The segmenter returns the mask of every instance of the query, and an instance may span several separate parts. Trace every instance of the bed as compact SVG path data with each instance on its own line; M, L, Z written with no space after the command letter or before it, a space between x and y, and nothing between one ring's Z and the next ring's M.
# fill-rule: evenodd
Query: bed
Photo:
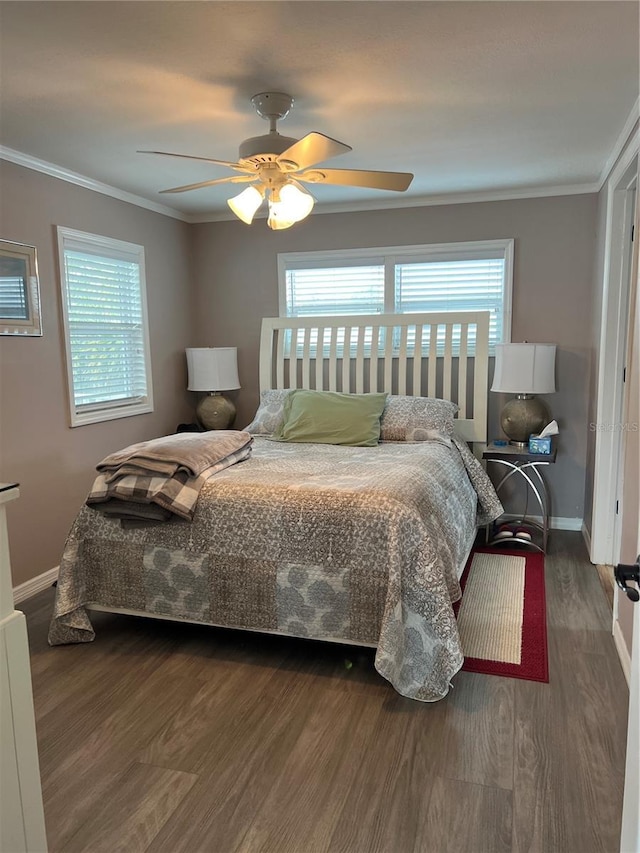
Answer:
M249 430L254 440L251 457L216 474L203 486L192 522L180 520L130 528L85 506L72 526L63 554L49 640L53 644L90 641L95 638L88 612L93 609L376 647L375 667L403 696L431 702L444 697L463 660L452 604L461 596L459 580L479 527L501 514L501 507L489 480L468 446L486 442L489 314L485 312L263 319L260 352L261 405ZM379 445L367 447L272 440L273 425L291 391L300 389L360 394L387 393Z

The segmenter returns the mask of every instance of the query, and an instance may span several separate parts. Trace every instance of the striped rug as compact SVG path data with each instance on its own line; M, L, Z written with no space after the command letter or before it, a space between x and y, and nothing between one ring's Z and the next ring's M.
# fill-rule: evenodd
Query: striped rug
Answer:
M542 554L519 551L491 551L479 549L473 551L461 579L463 596L456 608L458 627L465 656L464 670L544 682L548 682L548 668L544 574L544 558Z

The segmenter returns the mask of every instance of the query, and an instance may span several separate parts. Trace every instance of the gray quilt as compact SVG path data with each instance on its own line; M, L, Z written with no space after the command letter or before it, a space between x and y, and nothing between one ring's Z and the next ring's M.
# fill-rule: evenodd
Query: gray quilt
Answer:
M402 695L428 702L444 697L463 660L452 604L461 596L457 573L475 537L476 527L496 517L503 511L486 474L462 442L389 443L370 448L278 443L257 436L251 458L219 473L203 486L192 524L178 519L151 527L123 531L119 523L84 506L74 523L63 553L49 643L90 642L95 636L84 605L92 603L228 626L266 630L297 636L377 644L375 667Z

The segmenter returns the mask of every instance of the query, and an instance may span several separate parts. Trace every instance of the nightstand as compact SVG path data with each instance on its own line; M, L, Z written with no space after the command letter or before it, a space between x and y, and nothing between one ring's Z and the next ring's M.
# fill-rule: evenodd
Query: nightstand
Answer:
M513 477L521 479L525 482L526 490L524 512L508 522L499 519L486 527L486 540L488 545L495 546L512 543L526 544L546 554L551 509L549 492L542 473L543 469L556 461L556 452L554 448L550 454L532 454L525 448L512 445L500 446L490 444L483 452L483 459L492 464L499 465L507 469L495 487L498 497L505 484ZM529 505L530 497L535 500L541 522L529 515Z

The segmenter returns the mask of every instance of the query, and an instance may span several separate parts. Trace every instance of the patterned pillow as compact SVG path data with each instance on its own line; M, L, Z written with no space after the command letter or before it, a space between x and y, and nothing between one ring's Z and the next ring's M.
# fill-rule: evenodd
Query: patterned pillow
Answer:
M434 398L396 395L389 396L381 419L381 430L380 439L386 441L423 441L433 439L435 433L451 436L454 431L454 417L459 408L454 402Z
M261 391L260 402L259 407L253 420L245 429L245 431L255 435L271 435L277 431L282 427L284 420L284 404L286 399L290 393L290 389L273 389Z

